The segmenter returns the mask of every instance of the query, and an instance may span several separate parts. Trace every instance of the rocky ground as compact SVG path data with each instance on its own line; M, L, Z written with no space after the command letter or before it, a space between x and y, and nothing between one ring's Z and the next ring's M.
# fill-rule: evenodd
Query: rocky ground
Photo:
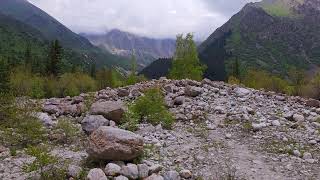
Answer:
M70 144L65 143L54 146L51 153L65 160L69 160L68 171L69 177L74 179L83 170L87 170L89 174L84 177L91 180L110 179L147 179L151 180L206 179L210 180L223 179L314 179L320 179L320 101L287 96L270 92L260 91L208 80L198 82L187 80L176 81L163 79L151 81L117 89L108 88L92 94L82 94L78 97L70 98L41 100L42 112L36 113L48 129L54 129L60 118L66 118L77 126L82 131L78 139ZM140 124L138 130L134 133L118 128L123 114L126 110L125 104L134 100L150 87L161 87L166 95L166 101L170 110L176 118L176 122L171 130L166 130L160 125ZM11 156L8 149L0 146L0 179L25 179L29 177L35 177L33 173L26 174L22 170L23 164L32 162L34 158L28 156L22 151L17 152L17 156ZM104 161L100 164L88 165L88 157ZM48 134L51 140L59 139L59 133L53 132Z

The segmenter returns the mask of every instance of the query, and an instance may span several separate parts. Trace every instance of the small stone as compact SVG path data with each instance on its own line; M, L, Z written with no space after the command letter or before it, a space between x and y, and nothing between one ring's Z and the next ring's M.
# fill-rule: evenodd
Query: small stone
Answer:
M305 119L303 115L298 114L294 114L293 117L293 121L298 122L304 121L304 119Z
M137 167L138 165L139 177L140 178L144 178L148 177L149 173L149 167L145 164L138 164Z
M179 105L177 106L184 104L185 100L185 97L183 96L179 96L175 98L174 101L174 105Z
M191 171L187 170L181 170L180 173L179 173L182 178L188 179L192 177L192 175Z
M98 129L101 126L108 126L110 122L101 115L89 115L85 117L81 122L82 129L87 133L90 134L94 131Z
M126 177L121 175L122 176L118 176L113 179L115 180L130 180Z
M260 123L258 124L252 123L253 130L255 131L259 131L266 127L268 126L264 123Z
M228 133L227 135L226 133L226 139L231 139L232 135Z
M160 172L161 171L163 167L160 165L154 165L150 167L149 170L149 175Z
M180 180L181 179L178 172L176 171L169 171L167 172L163 175L164 179L165 180Z
M164 178L160 175L156 174L152 174L152 175L144 179L145 180L164 180Z
M201 94L202 94L203 90L202 88L198 87L191 86L187 86L186 88L185 86L185 94L186 96L195 97Z
M314 159L306 159L305 161L308 163L312 164L316 162L316 160Z
M280 126L281 125L279 121L278 120L274 120L273 122L272 120L272 125L275 126Z
M130 179L138 179L139 172L138 170L138 166L134 164L130 164L131 163L127 164L128 165L122 167L121 170L121 175L128 177Z
M301 155L300 151L296 150L294 150L293 153L295 156L300 157L301 157Z
M250 90L243 88L237 88L236 87L235 92L238 97L243 97L248 95L252 92Z
M313 159L312 154L308 152L305 152L303 155L303 159L305 160L309 159Z
M78 166L73 165L69 165L68 170L68 176L75 178L78 178L80 175L82 171L82 168Z
M224 114L225 113L225 109L221 106L216 106L214 109L214 111L218 113L219 114Z
M121 168L119 165L112 163L108 163L106 166L104 171L107 176L115 176L120 174Z
M87 176L87 180L108 180L106 176L102 170L98 168L93 168L95 169L91 169L88 174Z
M317 143L317 141L315 140L310 140L308 143L312 145L316 145Z

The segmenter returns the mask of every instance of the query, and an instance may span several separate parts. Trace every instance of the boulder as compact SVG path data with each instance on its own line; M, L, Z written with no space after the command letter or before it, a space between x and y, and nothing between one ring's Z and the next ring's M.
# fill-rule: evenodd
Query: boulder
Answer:
M69 165L68 168L68 175L69 177L78 178L80 177L81 173L83 170L81 167L73 165Z
M90 156L96 159L103 160L125 161L129 161L134 159L143 153L143 138L140 136L128 131L116 128L111 127L101 126L95 131L90 135L89 140L88 147L87 151Z
M181 170L180 173L179 173L182 178L188 179L192 177L192 175L191 171L187 170Z
M124 97L129 96L130 92L129 90L125 89L118 89L118 96L120 97Z
M179 173L176 171L169 171L165 173L164 174L164 180L180 180L181 179Z
M42 109L42 111L47 113L50 114L55 114L60 112L59 107L56 105L49 104L45 104Z
M185 97L183 96L179 96L175 98L174 101L174 105L180 105L184 104L185 100Z
M102 170L98 168L93 168L95 169L91 169L88 174L87 176L87 180L108 180L106 176Z
M112 163L108 163L106 166L104 171L107 176L115 176L120 174L121 168L119 165Z
M152 174L152 175L144 179L145 180L164 180L164 178L160 175L156 174Z
M93 103L91 107L90 112L93 115L102 115L107 119L115 121L116 123L120 123L121 120L125 111L125 106L123 102L119 101L101 101L103 102L98 101L98 102Z
M122 176L115 177L114 180L130 180L126 177L121 175Z
M199 95L203 93L203 89L199 87L192 86L188 86L186 87L185 88L185 95L188 96L193 97L197 97Z
M130 179L138 179L139 174L138 170L138 166L134 164L130 164L131 163L127 164L128 165L122 167L120 172L121 174L122 175L128 177Z
M235 92L238 97L243 97L248 95L252 92L250 90L243 88L237 88L236 87Z
M293 121L297 122L301 122L305 120L303 119L305 119L303 115L298 114L294 114L292 120L293 118Z
M89 115L85 117L81 122L82 129L87 133L90 134L101 126L108 126L109 124L109 120L105 119L102 115Z
M43 113L39 112L40 113L36 113L36 117L46 126L49 127L53 125L54 123L52 120L51 115L50 117L47 113Z
M149 167L145 164L138 164L139 178L142 179L148 177L149 173Z

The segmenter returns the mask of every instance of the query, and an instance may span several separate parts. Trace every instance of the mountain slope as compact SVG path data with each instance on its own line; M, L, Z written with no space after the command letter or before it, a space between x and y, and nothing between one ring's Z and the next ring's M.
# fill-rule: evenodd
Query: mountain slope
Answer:
M84 36L88 38L93 44L107 50L113 54L120 55L126 57L130 57L134 50L139 66L144 67L159 58L167 58L172 57L175 49L175 40L171 39L155 39L139 36L131 33L125 32L115 29L105 34L84 34Z
M49 41L54 40L59 40L63 46L63 47L72 50L68 53L78 57L78 62L72 62L74 63L89 64L94 60L98 66L107 65L118 65L122 63L125 63L123 58L120 58L98 48L91 44L88 40L83 37L79 35L74 33L56 20L52 17L32 4L25 0L0 0L0 13L2 13L26 24L32 27L40 32L44 38Z
M24 58L24 54L26 50L27 45L29 45L33 51L34 56L43 58L47 47L48 43L39 31L33 28L28 25L16 20L16 19L0 13L0 57L8 59L10 58L11 62L18 63Z
M199 54L201 61L208 65L208 70L206 73L206 77L217 80L225 80L232 64L235 59L239 59L242 67L263 69L277 74L284 75L290 67L294 66L300 69L311 70L320 65L320 31L320 7L318 0L265 0L259 3L251 3L246 5L239 13L235 15L225 24L214 32L199 48Z

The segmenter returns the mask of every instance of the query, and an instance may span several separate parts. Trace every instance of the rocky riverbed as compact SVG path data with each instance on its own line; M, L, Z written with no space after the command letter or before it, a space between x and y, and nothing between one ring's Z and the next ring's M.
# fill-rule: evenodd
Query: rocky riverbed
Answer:
M52 141L59 139L60 135L53 130L61 118L67 119L75 125L80 131L79 138L71 143L63 143L52 147L51 154L58 156L62 160L68 160L68 178L75 179L81 171L86 171L86 178L90 180L117 179L142 179L155 180L204 179L208 180L229 179L320 179L320 101L288 96L271 92L260 91L221 82L214 82L206 79L201 82L186 80L171 80L163 79L141 83L131 86L115 89L107 88L93 94L82 94L77 97L56 98L37 101L42 106L42 111L35 114L49 130L49 136ZM165 100L170 111L174 114L176 121L172 129L168 130L159 125L141 124L136 132L131 132L121 129L119 125L124 113L127 109L126 104L134 100L150 87L161 87L165 94ZM37 178L36 173L25 173L22 169L24 164L32 162L34 158L26 155L24 151L18 151L16 156L12 156L6 147L0 145L0 179L18 179ZM100 160L100 164L87 165L89 158Z

